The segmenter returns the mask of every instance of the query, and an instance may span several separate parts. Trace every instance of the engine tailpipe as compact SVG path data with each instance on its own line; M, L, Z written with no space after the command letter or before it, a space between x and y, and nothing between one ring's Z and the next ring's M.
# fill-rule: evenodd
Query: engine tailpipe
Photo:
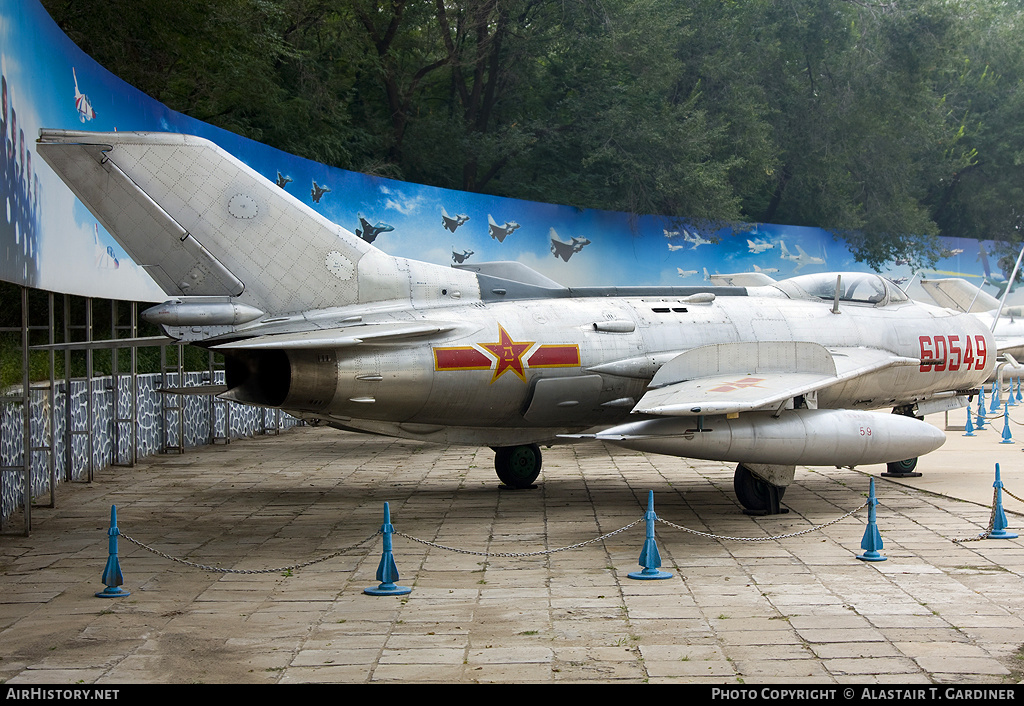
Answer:
M735 419L720 417L705 417L698 429L697 417L679 417L651 419L613 427L597 434L596 438L631 449L681 457L742 463L836 466L849 466L893 462L917 457L938 449L945 441L945 433L928 423L907 416L855 410L802 409L786 411L777 417L769 412L746 413Z

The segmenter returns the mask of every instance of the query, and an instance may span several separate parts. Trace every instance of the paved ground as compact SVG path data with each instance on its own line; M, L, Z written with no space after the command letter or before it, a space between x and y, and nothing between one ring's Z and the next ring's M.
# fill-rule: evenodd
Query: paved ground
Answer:
M661 519L724 537L767 537L797 532L833 520L862 505L869 484L864 473L843 469L802 469L785 496L788 515L754 519L741 514L731 492L731 466L642 454L593 444L547 449L541 486L529 492L498 489L490 450L450 448L310 428L145 460L133 469L107 469L94 484L61 486L57 509L36 508L32 537L0 536L0 679L9 683L579 682L850 683L1017 683L1024 663L1018 655L1024 639L1024 542L1016 540L951 541L976 536L989 521L993 463L1001 462L1006 488L1024 497L1024 444L998 444L1000 426L969 439L952 430L946 447L921 461L925 476L900 485L879 479L879 522L887 562L858 562L867 511L807 535L757 542L697 536L660 523L657 540L669 581L631 581L644 540L643 525L571 551L515 558L456 553L395 537L395 556L403 584L414 588L408 597L367 597L381 554L381 539L364 542L379 526L388 500L397 531L451 547L490 553L527 553L585 542L641 519L651 489ZM171 555L205 565L243 569L283 567L341 551L339 556L302 568L254 574L223 574L170 562L122 539L120 552L129 598L95 599L107 553L106 527L111 504L117 504L121 532ZM1011 528L1024 526L1024 505L1007 497Z

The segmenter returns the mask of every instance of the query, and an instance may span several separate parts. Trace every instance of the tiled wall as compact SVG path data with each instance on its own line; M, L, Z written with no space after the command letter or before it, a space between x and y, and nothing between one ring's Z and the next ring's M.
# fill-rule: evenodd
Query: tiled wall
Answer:
M233 403L213 403L210 395L175 396L158 393L159 387L177 387L177 375L168 375L164 382L160 374L137 375L137 457L161 452L165 444L177 447L179 433L178 410L166 408L176 406L180 398L184 417L184 446L191 447L210 443L212 422L218 436L225 436L224 422L225 410L230 407L230 438L273 432L279 420L281 429L290 428L300 422L283 412L276 416L274 410ZM86 404L87 380L77 379L70 383L71 431L68 435L67 407L69 394L64 381L57 381L52 409L48 389L31 389L31 443L32 447L48 445L50 423L54 426L54 460L57 478L83 479L88 476L89 442L87 434L78 433L89 429L90 417ZM114 443L117 436L119 461L127 462L130 457L131 423L120 423L115 435L113 378L92 378L92 406L91 415L93 468L99 469L114 462ZM21 465L23 442L22 410L20 404L4 404L0 409L0 466ZM2 473L0 477L0 513L6 518L21 505L21 475L16 473ZM32 493L37 496L49 493L49 452L35 450L32 454ZM118 379L120 416L129 418L132 389L131 377L126 375ZM208 380L208 373L185 373L186 386L198 385ZM69 442L71 473L67 472ZM224 382L221 371L217 382Z

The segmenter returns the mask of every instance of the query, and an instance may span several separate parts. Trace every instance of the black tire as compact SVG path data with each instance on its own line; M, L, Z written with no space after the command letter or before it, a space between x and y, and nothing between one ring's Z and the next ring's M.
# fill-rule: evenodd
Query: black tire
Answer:
M918 463L918 459L916 456L915 458L894 462L887 463L887 474L902 475L913 473Z
M754 474L744 464L738 464L734 476L734 491L741 505L752 514L773 514L779 510L773 506L771 496L772 486ZM781 501L786 489L782 486L776 486L778 500Z
M542 463L541 451L538 445L534 444L509 447L499 447L495 449L495 469L499 478L507 487L520 489L532 487L534 482L540 474Z

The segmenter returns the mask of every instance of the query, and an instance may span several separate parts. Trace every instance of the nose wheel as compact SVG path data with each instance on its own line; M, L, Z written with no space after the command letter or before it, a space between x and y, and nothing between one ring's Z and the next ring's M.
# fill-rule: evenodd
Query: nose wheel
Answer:
M509 488L520 489L532 488L540 472L542 464L542 457L540 449L536 444L495 448L495 470L501 482Z
M887 470L880 475L887 477L907 478L912 477L919 477L923 474L919 472L915 472L918 462L918 458L915 458L894 462L887 463Z

